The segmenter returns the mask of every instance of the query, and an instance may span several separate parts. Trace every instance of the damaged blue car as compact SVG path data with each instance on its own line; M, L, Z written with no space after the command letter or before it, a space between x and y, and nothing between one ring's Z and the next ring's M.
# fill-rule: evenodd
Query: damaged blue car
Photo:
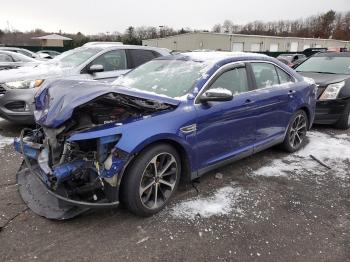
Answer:
M35 98L36 129L24 129L14 143L16 150L23 154L24 161L17 175L20 195L27 205L37 214L52 219L68 219L95 208L115 208L121 202L133 213L142 216L149 216L161 210L173 196L180 180L190 181L209 171L275 145L282 145L289 153L298 150L305 143L306 133L313 123L316 99L316 85L311 81L306 79L275 59L264 55L223 52L193 52L158 58L139 67L115 81L113 85L90 81L55 80L40 89Z

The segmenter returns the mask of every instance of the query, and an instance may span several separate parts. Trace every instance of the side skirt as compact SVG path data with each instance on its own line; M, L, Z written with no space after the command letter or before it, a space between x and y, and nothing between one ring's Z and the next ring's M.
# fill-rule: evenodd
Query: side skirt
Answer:
M284 136L279 137L279 138L264 144L258 146L251 150L246 151L227 159L221 161L217 163L201 169L197 171L191 173L191 180L193 180L197 178L210 171L214 170L232 163L242 159L259 152L271 147L272 147L281 143L284 141Z

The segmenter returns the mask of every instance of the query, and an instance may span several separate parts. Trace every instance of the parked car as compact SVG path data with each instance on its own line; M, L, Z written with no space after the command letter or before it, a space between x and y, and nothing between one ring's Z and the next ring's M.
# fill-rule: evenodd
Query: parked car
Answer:
M329 124L342 129L348 129L350 126L350 52L344 52L337 53L333 52L325 52L323 53L319 53L314 55L297 67L295 70L304 76L313 79L318 86L316 114L315 123L320 124Z
M264 55L223 52L191 52L172 56L158 58L133 70L110 85L93 81L76 83L68 80L58 80L42 88L36 96L36 117L38 128L34 130L23 130L20 137L15 142L16 151L23 152L25 161L17 175L20 193L26 204L36 213L45 217L57 219L67 219L92 208L103 207L116 207L121 200L131 212L141 216L149 216L161 210L167 203L177 188L180 178L190 181L209 171L280 143L287 152L294 152L304 145L307 131L313 123L315 105L316 86L277 60Z
M296 53L297 54L281 54L276 58L279 59L283 59L287 61L288 61L288 66L293 67L296 63L300 63L300 60L306 59L306 56L304 54L300 54ZM282 61L283 62L285 63L286 62Z
M18 53L7 51L1 51L0 49L0 70L11 69L17 68L25 66L35 66L41 63L42 63L42 61L34 59Z
M308 48L303 50L305 51L301 52L307 57L309 57L315 54L322 52L327 52L328 49L326 48L319 48L321 47L317 48L316 47L314 48Z
M24 124L30 124L34 123L33 110L34 95L39 88L51 79L61 77L72 79L84 79L106 81L113 81L119 76L140 65L150 60L160 56L168 55L169 51L165 49L149 47L126 45L96 45L89 47L80 47L64 53L41 65L30 69L24 68L9 70L5 73L0 71L0 116L15 123Z
M32 58L40 60L42 60L42 58L40 56L33 52L29 50L23 48L11 47L4 47L0 46L0 50L3 51L9 51L21 54L26 56Z
M43 58L53 59L55 57L61 54L62 53L52 50L41 50L37 52L38 55Z

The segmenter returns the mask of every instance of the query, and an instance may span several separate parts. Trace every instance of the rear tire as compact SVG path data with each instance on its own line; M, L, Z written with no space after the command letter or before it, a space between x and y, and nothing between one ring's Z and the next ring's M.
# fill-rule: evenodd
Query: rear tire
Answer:
M121 201L129 211L139 216L150 216L158 212L164 208L176 190L179 183L181 171L181 161L177 151L171 146L167 144L158 144L146 149L132 162L123 179L121 187Z
M348 102L348 103L344 112L344 113L335 125L335 127L341 129L345 129L345 130L350 128L350 102Z
M308 116L304 110L298 110L293 116L288 127L286 135L284 140L282 144L282 148L288 152L292 153L300 149L305 143L306 139L305 139L309 124Z

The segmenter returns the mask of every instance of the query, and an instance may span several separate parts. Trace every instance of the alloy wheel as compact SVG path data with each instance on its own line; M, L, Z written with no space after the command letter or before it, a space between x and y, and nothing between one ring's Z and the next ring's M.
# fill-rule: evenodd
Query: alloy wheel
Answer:
M178 171L178 166L177 162L175 158L172 154L163 152L157 155L152 158L147 165L143 172L140 184L139 191L140 198L142 203L146 208L151 209L156 209L164 205L166 201L171 195L175 187L177 181Z
M293 148L297 148L303 141L306 135L307 129L307 121L304 115L302 114L298 114L294 120L291 127L289 134L289 142L291 147Z

